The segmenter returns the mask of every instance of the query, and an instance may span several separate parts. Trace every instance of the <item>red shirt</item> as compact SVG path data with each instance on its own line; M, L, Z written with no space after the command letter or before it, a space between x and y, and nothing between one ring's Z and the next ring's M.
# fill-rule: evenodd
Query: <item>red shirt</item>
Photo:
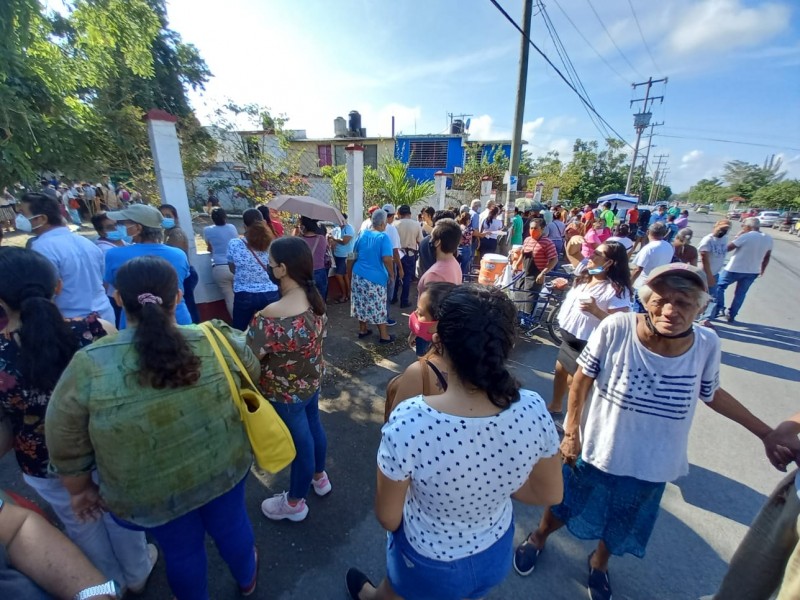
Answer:
M282 237L284 234L284 228L280 220L272 219L271 218L271 223L278 237Z
M549 238L542 238L536 240L529 236L524 242L522 251L525 258L531 258L538 271L543 270L552 259L557 258L558 254L554 243Z
M627 214L627 219L629 224L633 225L638 223L639 214L638 209L634 208L630 210L629 210Z

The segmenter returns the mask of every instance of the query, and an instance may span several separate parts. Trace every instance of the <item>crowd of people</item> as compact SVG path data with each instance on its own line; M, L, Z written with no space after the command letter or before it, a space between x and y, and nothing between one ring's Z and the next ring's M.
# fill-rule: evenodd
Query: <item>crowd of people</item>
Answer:
M738 283L728 318L734 321L750 285L768 265L771 243L751 220L728 242L731 223L723 220L694 248L686 215L630 209L622 220L610 205L569 211L559 206L517 211L507 222L494 201L444 210L424 209L416 220L409 205L373 207L359 233L345 221L331 230L303 216L290 236L267 207L245 210L241 238L221 206L210 207L212 223L203 232L231 322L211 321L235 354L220 361L202 326L192 294L198 278L188 260L189 243L174 206L153 207L130 201L92 215L96 243L69 230L58 199L45 192L22 196L16 225L34 235L28 248L0 248L0 283L0 404L9 449L13 449L24 481L53 510L71 543L29 516L27 521L58 548L68 597L101 598L143 591L160 554L176 600L209 599L205 535L210 535L244 596L254 593L258 581L259 553L243 490L252 464L251 446L228 387L231 370L240 389L251 379L288 429L296 449L286 491L263 500L260 510L268 520L304 521L315 501L333 490L326 468L328 441L319 410L328 304L348 302L361 340L378 331L378 343L391 344L392 305L409 308L409 342L420 358L389 383L377 463L376 517L388 533L385 574L377 584L355 566L346 573L347 590L353 599L482 598L512 571L532 575L549 536L565 525L577 538L599 541L588 559L587 589L591 600L611 600L610 556L644 556L666 483L686 474L689 430L699 402L746 428L764 442L770 461L779 469L800 458L800 448L786 438L790 425L772 430L720 386L720 339L703 322L721 313L726 287ZM516 337L518 305L499 288L471 283L475 260L508 245L533 303L552 269L565 260L578 267L557 317L562 334L550 403L515 380L507 365ZM515 549L513 500L546 507L541 521ZM52 594L54 574L29 568L11 553L15 568ZM13 581L15 597L34 584L23 578ZM341 296L327 298L331 273ZM0 540L6 527L0 498Z

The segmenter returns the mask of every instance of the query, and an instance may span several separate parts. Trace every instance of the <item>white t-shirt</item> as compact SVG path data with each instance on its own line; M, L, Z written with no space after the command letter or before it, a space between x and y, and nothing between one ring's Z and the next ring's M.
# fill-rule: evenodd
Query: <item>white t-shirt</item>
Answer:
M393 249L397 249L401 258L404 256L404 253L401 249L401 244L400 240L399 233L396 228L393 224L387 223L386 225L385 232L389 238Z
M727 246L728 242L727 235L720 238L715 237L713 233L703 237L698 248L698 252L709 254L711 273L715 275L722 270L727 252Z
M612 236L605 241L614 241L620 243L625 248L626 252L631 250L633 243L631 239L626 237Z
M600 309L606 312L631 307L631 299L629 293L624 290L622 297L618 297L611 283L607 280L591 287L586 283L572 288L567 294L562 304L557 318L560 327L581 340L588 340L589 336L601 322L597 317L581 309L580 297L586 292L591 294Z
M660 266L670 263L674 255L674 249L671 244L663 240L650 241L637 255L634 261L634 265L642 267L642 272L633 284L633 288L637 290L647 283L650 271Z
M758 231L750 231L731 241L736 247L730 260L726 267L727 272L755 274L760 273L763 259L767 252L771 252L773 245L773 241L771 237Z
M361 224L359 232L363 232L369 229L372 229L372 223L371 218L367 218Z
M704 327L695 327L693 346L679 357L664 357L651 352L639 341L636 331L637 316L634 312L608 316L595 330L577 361L584 373L595 379L582 419L582 456L585 461L606 473L653 482L669 482L688 473L688 436L698 398L710 403L718 386L722 344L716 333Z
M512 521L513 508L510 496L525 483L533 467L540 459L556 455L559 444L558 434L541 397L533 391L520 390L520 400L499 414L489 417L468 418L442 413L432 408L419 396L404 401L395 408L383 430L377 460L381 472L392 481L411 480L403 510L404 533L412 547L425 557L441 561L457 560L487 549L505 534Z

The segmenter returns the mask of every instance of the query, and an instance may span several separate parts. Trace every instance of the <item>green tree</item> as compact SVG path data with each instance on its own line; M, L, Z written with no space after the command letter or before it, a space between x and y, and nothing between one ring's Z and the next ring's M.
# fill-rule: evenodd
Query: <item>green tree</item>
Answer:
M747 199L752 199L758 190L770 184L779 182L784 178L786 173L780 171L783 162L780 158L776 159L774 155L765 161L762 166L739 160L731 161L725 164L723 177L733 195L741 196Z
M621 141L609 138L601 151L597 141L585 141L577 139L573 147L573 158L567 166L566 172L577 182L570 194L573 204L577 205L595 202L598 197L608 193L619 192L624 190L627 178L627 158L625 153L622 149L625 145Z
M469 143L466 148L466 158L462 173L454 176L453 188L466 190L473 195L479 195L482 178L491 177L493 190L505 189L504 176L509 169L510 163L508 156L501 146L493 146L490 150L486 151L481 143ZM491 155L492 161L488 160Z
M688 195L689 200L694 203L701 204L722 204L731 194L730 189L724 186L719 178L702 179L696 184L690 188Z
M800 210L800 180L785 180L762 187L755 193L752 199L753 203L757 206L765 208L779 209Z

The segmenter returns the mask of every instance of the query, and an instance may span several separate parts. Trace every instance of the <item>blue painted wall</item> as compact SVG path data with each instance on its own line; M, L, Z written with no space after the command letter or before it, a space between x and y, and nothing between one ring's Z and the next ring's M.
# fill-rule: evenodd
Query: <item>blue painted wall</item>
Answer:
M453 173L455 167L464 167L464 150L461 136L451 136L428 136L402 135L396 137L395 146L395 157L404 162L409 163L412 142L421 141L447 141L447 156L446 165L442 168L408 168L408 175L418 181L433 181L435 173L440 170L446 173ZM484 144L483 148L489 162L493 162L496 144ZM505 151L506 157L510 157L510 143L499 146Z

